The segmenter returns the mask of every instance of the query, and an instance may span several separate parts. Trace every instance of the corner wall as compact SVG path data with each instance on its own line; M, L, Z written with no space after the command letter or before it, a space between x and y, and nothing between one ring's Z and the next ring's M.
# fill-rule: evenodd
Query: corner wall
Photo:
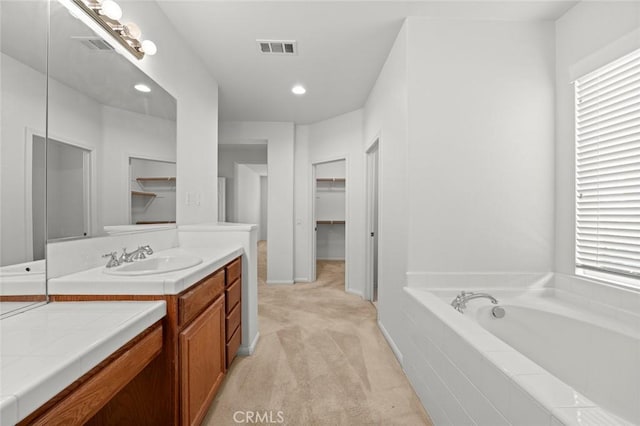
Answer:
M407 26L406 20L397 37L380 74L365 104L363 126L363 146L360 152L365 152L379 137L379 236L379 270L378 279L379 285L378 320L385 331L398 345L403 337L404 323L401 311L408 253L408 177L407 173L408 159L408 133ZM393 352L402 360L397 346Z
M488 272L543 272L553 270L554 146L554 29L552 22L516 22L441 20L410 18L408 22L409 138L409 184L412 195L409 202L409 254L408 271L414 273L452 272L459 273Z
M356 110L327 120L307 125L296 126L295 183L296 218L295 237L295 276L297 281L310 281L311 243L313 239L314 225L310 220L312 216L311 207L311 196L313 192L312 169L313 164L342 159L346 159L346 224L345 229L346 251L346 288L348 292L364 297L365 287L365 257L366 223L365 158L362 147L363 110Z

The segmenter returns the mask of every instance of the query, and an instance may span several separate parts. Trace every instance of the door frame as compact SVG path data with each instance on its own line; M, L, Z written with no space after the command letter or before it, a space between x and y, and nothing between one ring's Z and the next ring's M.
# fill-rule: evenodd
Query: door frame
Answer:
M25 234L26 242L26 249L32 260L33 256L33 205L32 201L33 185L32 179L33 163L33 141L34 135L45 140L45 146L49 139L71 146L81 149L88 153L84 157L84 171L85 175L84 188L85 197L84 208L86 236L56 239L56 241L79 239L92 237L98 228L97 166L96 151L96 147L59 135L49 133L29 127L25 127L25 214L26 230ZM48 232L45 236L45 243L48 242ZM45 201L45 211L46 209L46 199Z
M380 280L379 251L378 247L378 257L377 262L374 258L374 248L373 239L370 234L373 227L374 217L373 213L374 209L374 200L376 200L377 219L376 236L379 244L380 222L380 174L381 139L379 135L374 138L372 143L365 149L366 161L366 167L365 171L366 181L366 216L365 271L365 300L374 301L373 270L374 265L377 265L378 299L379 301L379 284ZM377 184L373 186L373 169L372 164L374 151L377 153L376 170ZM373 194L375 190L378 194Z
M345 175L346 179L345 188L345 274L344 278L345 284L345 291L349 290L349 274L350 260L349 241L350 229L349 225L350 219L349 177L350 175L350 162L347 154L325 157L325 158L311 162L309 183L310 185L310 208L309 215L310 219L309 234L309 281L313 282L317 280L316 269L316 238L317 234L316 213L316 191L317 187L316 176L316 166L322 164L340 161L345 161Z

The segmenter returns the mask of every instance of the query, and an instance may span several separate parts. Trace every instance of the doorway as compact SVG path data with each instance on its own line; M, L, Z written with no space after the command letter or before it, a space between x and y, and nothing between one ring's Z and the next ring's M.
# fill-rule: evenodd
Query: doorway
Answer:
M47 228L46 239L50 240L76 238L81 238L91 235L91 174L92 154L90 150L82 147L50 138L46 139L33 133L32 140L32 189L31 200L33 213L33 249L44 247L45 235L36 224L42 214L46 211ZM42 160L45 156L46 151L46 169ZM46 199L46 210L43 205Z
M367 152L367 229L368 233L367 240L367 297L377 306L378 296L378 236L379 232L378 228L379 208L379 140L376 140Z
M319 275L326 271L338 272L345 281L345 290L347 285L345 277L346 259L346 159L337 160L314 164L313 169L313 220L314 228L312 246L312 261L311 280L316 281Z

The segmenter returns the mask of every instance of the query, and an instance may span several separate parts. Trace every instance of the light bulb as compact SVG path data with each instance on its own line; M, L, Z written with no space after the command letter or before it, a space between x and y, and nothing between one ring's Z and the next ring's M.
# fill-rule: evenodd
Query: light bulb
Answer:
M142 34L140 29L138 25L132 22L130 23L124 24L123 29L124 34L128 37L136 39L140 38Z
M141 44L142 51L146 54L152 56L156 54L157 52L157 47L153 41L149 40L143 40Z
M119 20L122 16L122 10L116 2L112 0L106 0L102 2L100 12L102 14L113 20Z
M144 93L148 93L152 91L151 90L147 85L140 83L141 84L137 84L133 87L137 90Z
M296 94L297 95L302 95L306 93L306 89L301 85L296 85L291 89L292 93Z

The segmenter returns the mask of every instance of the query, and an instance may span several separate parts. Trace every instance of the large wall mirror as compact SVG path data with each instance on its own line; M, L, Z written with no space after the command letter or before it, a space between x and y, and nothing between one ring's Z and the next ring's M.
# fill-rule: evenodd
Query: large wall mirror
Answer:
M82 21L56 0L4 1L0 1L2 30L2 123L1 217L2 225L0 253L0 295L5 312L21 306L6 304L42 300L46 292L45 255L47 241L87 238L161 224L176 223L176 101L171 95L146 75L126 57L97 35ZM41 270L38 296L16 284L19 273L25 274ZM47 53L47 29L49 37Z

